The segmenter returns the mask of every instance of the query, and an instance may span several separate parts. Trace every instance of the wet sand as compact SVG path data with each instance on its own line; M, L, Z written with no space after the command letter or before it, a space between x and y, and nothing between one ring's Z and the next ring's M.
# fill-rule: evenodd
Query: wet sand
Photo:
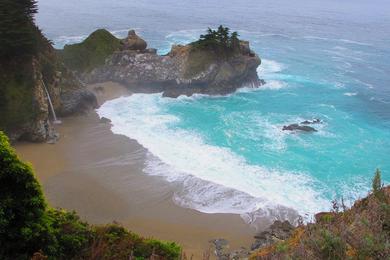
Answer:
M231 249L237 249L242 246L247 247L253 242L254 228L245 223L239 215L229 214L207 214L177 206L172 200L172 196L178 184L169 183L160 177L147 175L143 171L147 151L135 141L124 136L112 134L109 123L101 121L95 111L88 112L88 114L62 118L63 123L55 127L62 137L55 145L48 144L16 143L15 147L19 155L25 160L31 162L40 181L50 205L76 211L83 219L95 224L102 224L116 221L133 231L147 237L154 237L159 239L175 241L182 245L187 256L194 255L194 259L202 259L202 254L210 248L209 240L219 238L226 238L229 242ZM126 88L113 82L88 86L97 93L99 104L107 100L125 95L130 95Z

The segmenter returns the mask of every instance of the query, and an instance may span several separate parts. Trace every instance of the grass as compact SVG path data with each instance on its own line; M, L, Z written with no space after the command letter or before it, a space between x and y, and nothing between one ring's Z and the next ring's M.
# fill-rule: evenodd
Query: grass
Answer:
M109 56L115 51L119 49L121 45L120 40L113 35L105 29L99 29L94 32L87 38L83 42L76 44L69 45L65 45L63 50L59 51L60 55L62 58L65 64L69 69L81 72L88 72L97 67L104 64L105 60Z

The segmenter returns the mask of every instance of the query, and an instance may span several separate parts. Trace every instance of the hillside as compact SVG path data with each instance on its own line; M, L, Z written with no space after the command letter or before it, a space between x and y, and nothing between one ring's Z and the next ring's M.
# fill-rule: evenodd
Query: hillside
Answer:
M251 259L390 259L390 186L381 188L380 174L378 171L373 182L373 192L367 197L355 202L351 208L347 209L344 205L334 202L333 211L318 213L315 217L315 223L310 223L306 225L300 225L293 230L291 236L284 240L275 239L273 244L262 247L252 255Z
M81 72L87 72L100 65L104 65L105 59L115 51L118 50L121 45L120 40L113 35L105 29L100 29L95 31L86 38L83 42L69 45L65 45L63 50L58 51L63 60L67 67L73 70Z

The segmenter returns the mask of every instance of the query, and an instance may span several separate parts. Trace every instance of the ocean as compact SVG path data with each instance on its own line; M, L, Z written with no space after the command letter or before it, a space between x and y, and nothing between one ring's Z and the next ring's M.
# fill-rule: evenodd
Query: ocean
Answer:
M119 37L124 37L129 29L133 29L161 54L167 53L172 44L185 44L197 39L208 28L222 24L238 32L241 38L250 41L251 47L263 59L258 71L259 77L266 81L265 85L257 89L245 87L232 94L224 96L195 95L191 97L163 98L161 94L136 94L107 102L97 110L99 115L112 119L112 133L124 135L136 140L149 151L144 170L145 174L163 177L168 182L178 183L180 187L171 198L179 205L208 213L234 213L247 216L254 212L283 219L288 209L292 209L306 218L311 218L314 213L331 209L333 199L344 200L349 206L355 199L365 196L370 189L375 168L381 168L383 181L388 184L390 177L390 2L383 0L366 1L358 0L335 1L305 0L292 1L284 0L203 0L197 1L117 0L105 1L89 0L82 1L38 0L40 12L35 19L46 36L59 48L68 43L79 42L95 29L106 28ZM282 126L319 118L322 124L312 125L319 131L312 133L286 132Z

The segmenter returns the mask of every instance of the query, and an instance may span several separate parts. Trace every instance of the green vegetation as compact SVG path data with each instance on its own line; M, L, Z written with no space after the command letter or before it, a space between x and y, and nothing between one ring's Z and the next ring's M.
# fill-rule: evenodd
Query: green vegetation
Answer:
M9 144L8 138L0 131L0 253L0 259L30 259L34 253L46 256L50 259L127 259L132 255L137 259L148 259L152 254L162 259L179 259L181 248L175 243L143 238L114 223L106 226L94 226L80 220L76 213L58 209L49 208L46 203L40 186L35 177L31 166L21 161Z
M2 83L0 89L0 130L9 131L16 129L25 123L30 122L35 116L32 109L33 107L33 97L34 79L33 70L31 64L25 64L21 63L17 66L16 64L10 65L0 64L0 80Z
M0 129L9 132L16 130L20 130L26 124L31 123L41 111L36 106L34 102L34 88L36 84L36 74L40 69L41 61L46 57L47 61L46 72L50 66L53 67L53 57L49 58L48 53L51 48L50 42L44 37L39 29L35 26L33 21L34 15L37 11L36 1L32 0L1 0L0 5L0 78L1 83L0 92ZM45 80L49 78L45 72L42 72Z
M81 43L69 45L65 45L64 49L60 52L65 64L69 68L81 72L86 72L90 71L100 65L104 64L106 58L112 54L112 53L120 48L121 44L120 40L118 39L105 29L99 29L94 32L86 39Z
M37 13L37 4L35 0L1 0L0 3L0 57L1 63L2 61L21 56L32 55L36 53L38 48L38 40L36 31L37 29L34 24L33 21L34 14Z
M185 71L185 77L190 78L205 70L207 70L211 63L218 61L225 60L237 54L240 50L240 43L237 32L230 33L230 29L221 25L220 25L216 31L210 28L208 29L206 34L200 36L199 40L191 43L190 46L189 56L187 60L187 67Z
M238 33L234 32L230 34L230 29L227 27L223 27L221 24L216 31L208 27L207 34L201 35L199 40L190 44L197 49L210 49L216 52L218 55L226 57L231 55L239 49L239 45L240 43L238 37Z
M375 173L372 184L372 193L366 198L356 201L354 205L349 209L345 207L334 206L333 211L328 213L322 212L316 216L317 222L297 227L293 235L285 241L262 248L251 256L252 259L363 259L390 259L390 187L383 187L379 169Z
M48 220L46 213L46 206L40 185L35 178L31 166L20 161L9 144L6 136L0 132L0 196L0 259L25 259L32 255L33 252L41 248L41 244L47 244L51 239L50 235L48 231L49 227Z
M384 195L382 191L383 185L382 181L381 180L381 173L379 169L377 169L374 176L372 183L372 189L373 193L378 199L383 200Z

